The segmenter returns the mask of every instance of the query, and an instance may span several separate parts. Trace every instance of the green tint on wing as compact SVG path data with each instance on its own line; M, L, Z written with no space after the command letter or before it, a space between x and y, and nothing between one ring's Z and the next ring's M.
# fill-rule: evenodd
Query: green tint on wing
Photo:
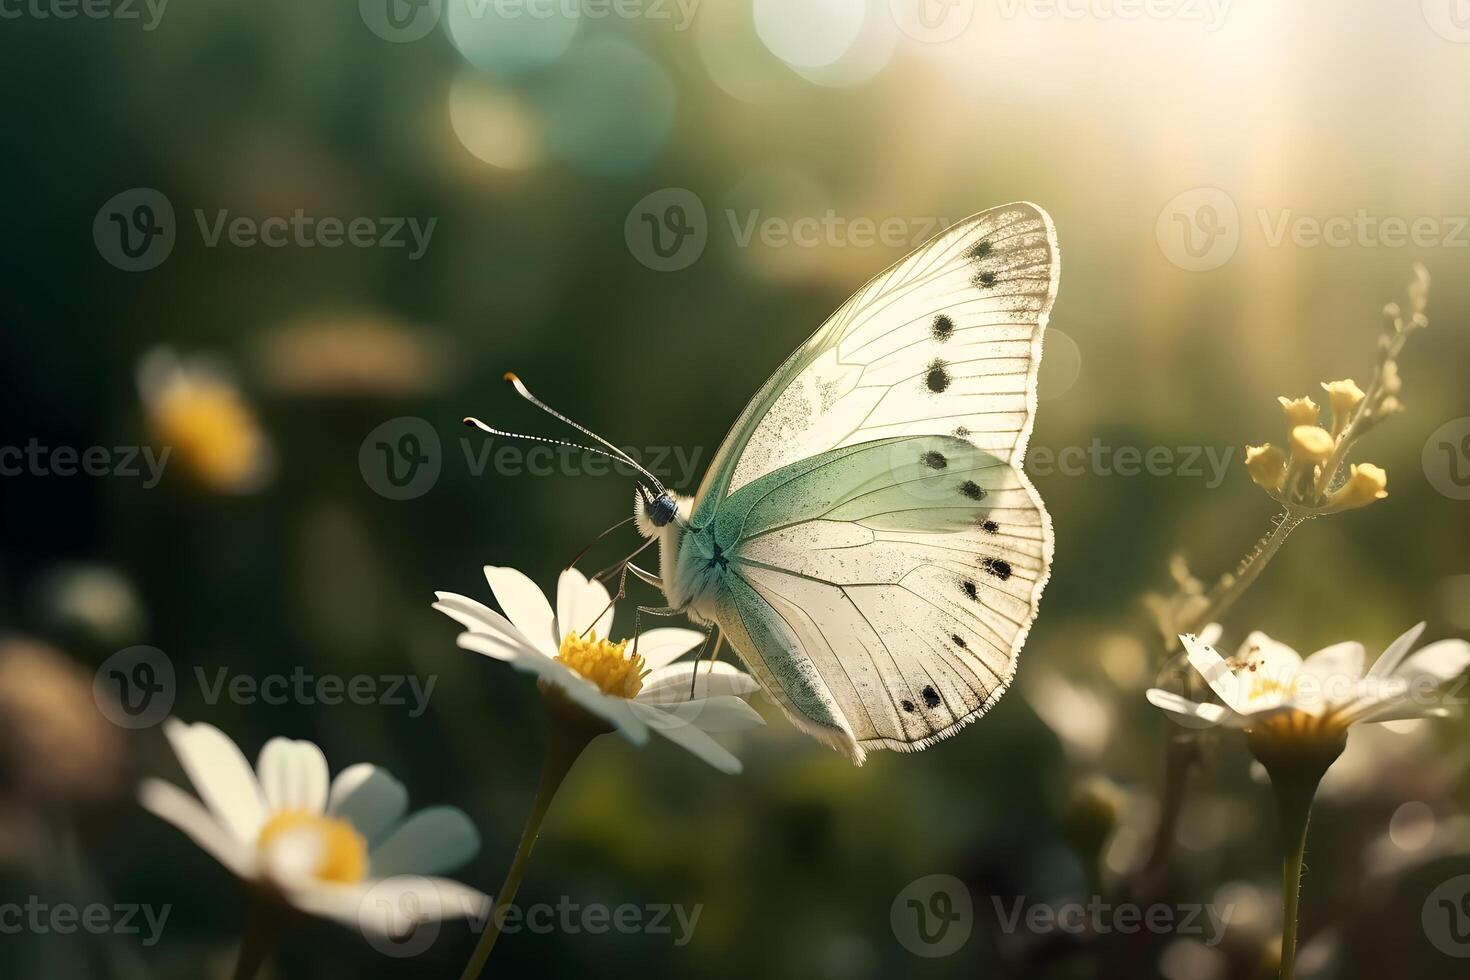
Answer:
M716 619L768 691L801 727L860 758L868 748L920 749L983 713L1007 686L1044 582L1050 547L1046 519L1029 486L1009 465L963 440L945 435L878 439L789 464L742 487L714 509L708 525L689 535L690 554L705 554L719 580Z

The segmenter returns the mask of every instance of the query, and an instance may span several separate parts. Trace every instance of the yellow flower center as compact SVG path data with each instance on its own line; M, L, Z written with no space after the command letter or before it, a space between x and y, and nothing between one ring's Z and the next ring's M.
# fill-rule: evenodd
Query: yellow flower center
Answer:
M562 662L580 675L593 682L604 694L631 699L641 690L645 664L641 655L627 653L628 640L616 644L598 638L594 630L584 638L574 632L569 632L563 641L556 659Z
M1296 691L1295 683L1285 684L1271 677L1257 676L1252 678L1252 685L1247 699L1254 700L1272 694L1278 694L1284 697L1293 697Z
M326 881L349 884L364 880L368 870L368 855L366 841L350 823L301 810L284 810L273 815L261 829L257 842L258 849L265 851L283 836L292 833L310 833L321 842L321 854L312 873L316 878Z

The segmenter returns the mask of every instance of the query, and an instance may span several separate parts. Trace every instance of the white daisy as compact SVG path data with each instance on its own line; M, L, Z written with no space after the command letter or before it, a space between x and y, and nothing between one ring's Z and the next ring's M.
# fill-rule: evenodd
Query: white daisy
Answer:
M1425 627L1422 622L1395 640L1364 675L1365 652L1361 643L1347 642L1330 646L1303 659L1296 651L1258 631L1251 634L1234 658L1227 660L1207 643L1193 636L1181 636L1189 661L1223 703L1198 703L1157 687L1146 692L1150 702L1188 724L1218 724L1263 735L1286 738L1338 735L1354 724L1392 721L1447 714L1440 688L1470 666L1470 643L1457 639L1442 640L1409 654Z
M457 882L433 876L462 865L478 853L479 837L468 817L455 807L432 807L405 818L408 797L403 785L382 769L366 764L350 766L328 782L328 765L320 749L312 742L275 738L264 746L254 772L236 744L216 727L168 719L163 729L200 799L158 778L143 780L138 793L143 807L175 826L242 880L269 886L294 907L375 934L393 934L403 929L386 910L413 907L420 921L479 916L490 904L487 895ZM415 901L402 905L393 898L410 893Z
M563 570L558 582L556 610L529 577L514 569L486 565L485 575L505 617L469 597L440 592L435 607L467 628L457 639L458 646L495 658L536 676L543 687L550 686L633 742L644 745L652 728L723 772L739 773L742 763L710 735L765 724L762 718L743 698L759 689L754 679L728 663L673 662L704 642L705 634L689 629L661 628L644 631L635 641L609 642L614 612L606 588L574 569Z

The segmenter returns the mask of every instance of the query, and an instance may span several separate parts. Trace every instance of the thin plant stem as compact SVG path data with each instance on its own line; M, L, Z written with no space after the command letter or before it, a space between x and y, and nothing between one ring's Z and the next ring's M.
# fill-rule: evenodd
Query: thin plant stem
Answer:
M553 724L550 731L541 775L528 818L506 878L493 900L491 911L480 939L461 976L461 980L477 980L481 975L499 937L504 912L514 900L542 825L557 791L586 746L604 730L580 724L553 710Z
M1189 622L1190 631L1196 632L1210 623L1218 620L1244 594L1279 551L1290 533L1306 520L1306 516L1287 509L1280 517L1273 531L1262 541L1254 552L1243 561L1236 574L1227 585L1214 595L1206 608Z
M256 889L250 896L247 906L244 933L232 980L253 980L265 962L278 948L284 917L280 900L275 896Z

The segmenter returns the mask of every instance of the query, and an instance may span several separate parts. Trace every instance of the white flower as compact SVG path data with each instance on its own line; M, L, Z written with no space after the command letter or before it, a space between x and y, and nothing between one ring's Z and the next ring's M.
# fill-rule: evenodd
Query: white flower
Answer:
M403 785L381 768L362 763L343 770L329 784L327 763L320 749L312 742L275 738L264 746L254 772L235 742L213 726L169 719L162 728L200 798L159 779L144 779L138 793L143 807L175 826L242 880L269 885L297 908L377 935L401 931L404 908L415 908L418 921L478 916L489 907L487 895L457 882L433 876L462 865L477 853L480 839L468 817L455 807L434 807L405 818L408 797Z
M1227 661L1212 646L1193 636L1181 636L1189 661L1224 704L1198 703L1157 687L1146 692L1150 702L1189 724L1217 724L1280 737L1341 733L1354 724L1392 721L1447 714L1439 688L1470 666L1470 643L1459 639L1442 640L1409 654L1426 625L1422 622L1395 640L1364 675L1364 646L1355 642L1336 643L1303 659L1297 652L1260 632L1251 633L1235 657Z
M704 642L705 634L688 629L658 628L640 633L634 654L631 641L608 642L614 614L606 588L574 569L564 570L559 578L555 613L540 589L520 571L486 565L485 575L505 617L468 597L440 592L435 607L467 628L456 640L459 646L502 661L537 676L541 684L552 686L636 744L644 744L652 728L723 772L739 773L742 763L709 735L765 724L759 713L742 699L759 688L754 679L728 663L673 662Z

